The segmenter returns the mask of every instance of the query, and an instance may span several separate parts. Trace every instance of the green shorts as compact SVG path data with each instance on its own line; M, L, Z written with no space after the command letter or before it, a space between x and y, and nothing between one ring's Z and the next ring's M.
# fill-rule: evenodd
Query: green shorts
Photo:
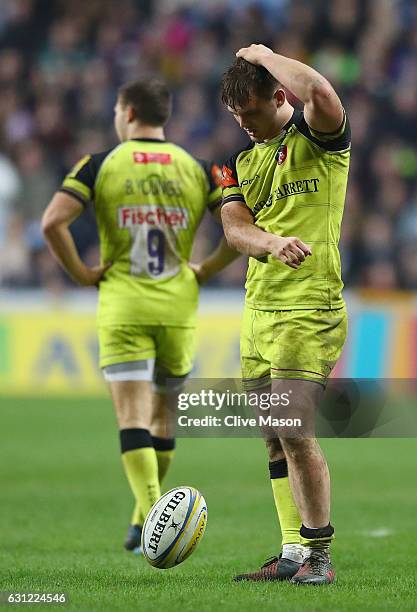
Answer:
M266 311L256 310L245 307L242 324L241 339L241 363L243 383L246 389L260 388L269 384L272 379L288 378L313 380L325 384L326 380L340 356L347 335L347 315L345 307L335 310L310 310Z
M191 371L195 355L196 339L196 331L194 327L167 327L147 325L136 325L134 326L98 326L98 333L100 357L99 366L119 373L123 371L123 364L130 364L128 370L144 373L135 379L140 380L147 380L153 378L146 375L144 363L150 364L148 370L155 368L169 373L174 377L183 377ZM136 364L133 368L132 364Z

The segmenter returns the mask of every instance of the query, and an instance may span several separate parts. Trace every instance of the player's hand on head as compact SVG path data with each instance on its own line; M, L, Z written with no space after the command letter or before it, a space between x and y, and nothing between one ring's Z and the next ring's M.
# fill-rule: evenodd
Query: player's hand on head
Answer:
M236 54L236 57L244 59L250 63L257 65L262 65L262 61L264 57L269 55L273 55L274 52L269 48L264 45L260 44L252 44L248 47L239 49Z
M312 255L311 248L303 242L298 237L284 237L276 236L270 253L279 260L290 267L296 269L304 262L306 257Z

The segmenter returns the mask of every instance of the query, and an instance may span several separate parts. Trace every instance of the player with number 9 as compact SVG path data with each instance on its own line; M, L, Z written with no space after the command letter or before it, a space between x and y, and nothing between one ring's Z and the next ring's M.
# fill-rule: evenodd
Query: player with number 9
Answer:
M220 218L219 206L221 202L220 171L214 164L198 161L183 149L165 140L164 127L171 112L171 94L161 81L150 78L123 85L119 91L115 108L115 128L121 144L110 150L84 157L65 178L60 189L54 196L43 216L43 231L52 253L70 276L81 285L96 285L100 291L97 318L101 368L110 387L118 422L123 465L136 502L125 545L129 551L139 547L144 516L160 496L160 485L172 459L175 445L175 414L168 410L169 396L178 392L178 385L168 385L172 379L183 381L193 366L198 286L238 256L223 240L213 254L197 267L188 264L196 231L207 208ZM81 260L68 227L90 204L94 205L99 235L101 264L95 267L87 267Z

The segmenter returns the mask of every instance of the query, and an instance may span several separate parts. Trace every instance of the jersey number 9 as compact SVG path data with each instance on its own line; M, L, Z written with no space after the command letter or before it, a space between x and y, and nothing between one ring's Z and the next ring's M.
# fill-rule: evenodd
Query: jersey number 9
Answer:
M145 276L155 279L159 279L171 277L178 273L180 261L171 244L173 241L175 245L176 236L167 236L162 228L149 228L149 226L142 225L140 227L130 228L132 243L130 256L131 264L131 274L138 276Z
M164 266L165 242L165 237L163 233L160 229L153 229L148 232L147 238L148 260L147 267L151 276L155 276L159 275L163 272Z

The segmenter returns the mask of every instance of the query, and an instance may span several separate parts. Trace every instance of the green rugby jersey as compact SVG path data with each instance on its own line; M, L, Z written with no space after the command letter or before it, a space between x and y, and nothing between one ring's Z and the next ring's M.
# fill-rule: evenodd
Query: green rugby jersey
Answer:
M307 124L301 111L295 110L290 120L276 138L264 143L251 143L232 157L223 167L223 204L233 201L245 203L252 212L256 226L268 232L287 237L296 236L312 248L313 255L306 258L298 269L291 268L269 255L264 258L249 258L246 286L246 302L249 307L262 310L335 309L343 306L340 256L338 246L347 183L350 155L350 127L346 116L340 130L333 134L323 134L313 131Z
M84 157L64 179L61 190L77 198L86 206L91 201L94 205L99 236L101 262L114 262L99 287L98 325L123 325L142 324L172 326L194 326L198 301L198 285L194 274L187 264L189 260L196 231L205 211L216 207L221 202L220 171L216 165L196 160L182 148L166 141L151 139L131 139L106 152Z

